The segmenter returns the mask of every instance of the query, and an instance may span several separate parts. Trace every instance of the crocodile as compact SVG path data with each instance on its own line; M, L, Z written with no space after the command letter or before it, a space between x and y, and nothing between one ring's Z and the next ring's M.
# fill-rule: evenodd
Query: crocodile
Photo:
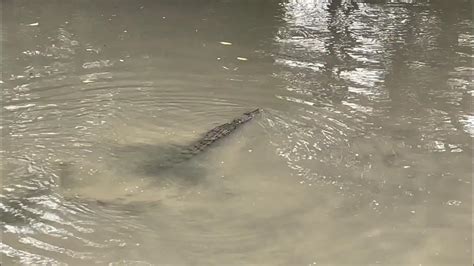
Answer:
M183 164L202 153L227 136L231 134L244 124L250 121L257 115L263 111L260 109L256 109L245 113L226 123L217 126L206 132L199 138L195 141L183 146L178 147L174 146L169 151L165 148L152 145L138 146L134 145L122 147L114 151L115 156L111 163L112 166L110 176L104 179L104 184L116 178L126 178L131 174L134 176L143 176L156 177L158 178L146 179L141 178L140 185L143 188L150 188L152 195L156 194L152 188L158 184L161 189L166 187L175 185L179 188L201 183L205 175L199 166ZM131 202L137 199L138 194L129 193L122 195L123 191L119 185L105 195L100 194L96 195L94 189L90 190L90 184L96 183L96 178L89 180L93 183L84 182L82 178L78 178L77 174L81 175L81 171L77 171L73 164L65 162L60 164L61 187L65 189L66 194L70 193L76 197L79 195L84 198L94 198L98 203L103 204ZM125 184L122 180L121 186ZM140 194L145 196L150 194ZM106 174L110 172L105 170ZM164 154L167 159L162 156Z
M114 151L117 161L113 162L115 168L125 167L127 169L131 169L135 168L134 172L153 176L158 174L162 174L164 171L173 169L177 170L181 164L188 161L206 150L222 139L236 131L239 127L253 119L256 115L262 112L261 108L255 110L243 113L243 114L226 123L217 126L208 131L195 141L183 146L176 146L167 151L162 147L158 147L151 145L142 146L138 145L123 146ZM73 170L71 163L64 162L60 164L61 176L65 177L70 176Z

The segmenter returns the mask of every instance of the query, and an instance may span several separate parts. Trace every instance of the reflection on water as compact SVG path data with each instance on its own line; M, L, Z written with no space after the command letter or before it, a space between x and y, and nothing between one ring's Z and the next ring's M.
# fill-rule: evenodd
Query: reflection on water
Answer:
M464 265L472 263L472 200L471 195L473 116L471 105L473 93L472 72L472 5L470 1L375 0L201 1L84 1L67 3L50 1L2 1L2 63L1 170L2 261L6 264L58 264L87 265L92 263L116 265L157 264L189 265L230 264L280 264L284 265L335 264ZM178 161L181 149L199 139L206 131L256 107L264 108L263 114L205 152L174 167L154 167L162 163Z

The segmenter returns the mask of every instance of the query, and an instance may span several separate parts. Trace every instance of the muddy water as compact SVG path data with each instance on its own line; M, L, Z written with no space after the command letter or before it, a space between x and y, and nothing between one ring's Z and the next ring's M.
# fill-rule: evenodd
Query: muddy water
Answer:
M470 1L302 1L120 1L2 1L1 183L2 262L6 265L26 264L115 265L343 265L469 265L472 261L472 137L474 133L472 66L472 7ZM204 152L181 164L165 166L179 160L180 152L212 128L258 106L264 112Z

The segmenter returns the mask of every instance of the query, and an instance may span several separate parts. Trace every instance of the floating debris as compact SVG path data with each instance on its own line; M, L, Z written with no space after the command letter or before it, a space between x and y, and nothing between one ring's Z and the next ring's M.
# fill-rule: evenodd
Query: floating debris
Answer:
M38 22L34 22L36 23L27 24L27 26L37 26L40 24Z
M221 41L220 44L229 46L233 44L230 42Z
M244 57L237 57L238 60L243 61L248 61L248 59Z

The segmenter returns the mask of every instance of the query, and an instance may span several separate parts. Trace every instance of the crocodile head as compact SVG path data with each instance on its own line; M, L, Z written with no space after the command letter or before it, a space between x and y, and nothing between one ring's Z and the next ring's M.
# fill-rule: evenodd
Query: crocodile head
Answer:
M259 108L258 108L254 110L249 112L244 113L239 117L233 120L232 123L233 124L241 124L245 123L249 121L263 110Z

